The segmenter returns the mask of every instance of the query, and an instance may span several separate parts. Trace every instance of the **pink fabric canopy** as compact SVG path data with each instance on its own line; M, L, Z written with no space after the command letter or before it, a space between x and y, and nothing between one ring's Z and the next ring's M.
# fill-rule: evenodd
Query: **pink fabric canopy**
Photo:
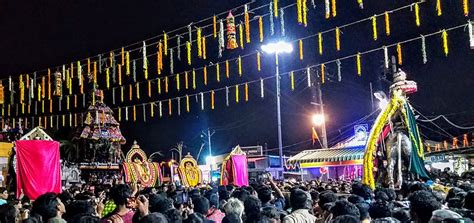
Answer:
M20 140L16 142L17 172L17 197L19 197L22 191L29 198L33 200L43 194L48 192L61 193L61 170L60 161L59 142L54 141L36 140Z

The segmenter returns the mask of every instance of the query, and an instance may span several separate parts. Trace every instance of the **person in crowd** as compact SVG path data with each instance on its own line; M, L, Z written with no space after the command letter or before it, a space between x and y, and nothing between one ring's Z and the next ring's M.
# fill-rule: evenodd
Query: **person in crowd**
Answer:
M256 223L260 221L261 217L261 210L262 206L261 202L257 197L253 196L249 196L245 201L244 203L245 223Z
M124 184L120 184L115 186L115 187L111 189L111 197L116 205L116 209L107 215L102 218L101 223L115 223L113 219L121 219L125 223L132 223L132 219L134 214L135 213L130 205L137 201L133 196L133 192L129 186Z
M209 212L210 206L209 200L204 197L201 196L197 196L192 199L193 206L195 207L193 209L194 211L188 218L185 222L190 223L214 223L214 221L207 219L206 216Z
M206 218L209 220L211 220L217 223L221 223L223 218L225 217L225 214L219 210L219 199L217 191L211 190L206 193L206 198L209 200L210 206L209 212L207 213Z
M392 207L387 201L379 200L374 203L372 203L370 208L369 211L370 215L372 219L376 219L383 218L392 217L392 210L391 212Z
M281 221L281 214L279 210L275 207L267 206L268 207L263 207L261 211L261 222L276 223L280 223Z
M356 203L355 205L359 211L360 219L361 223L370 223L371 219L369 212L370 206L368 203L364 202L358 202L360 203Z
M437 210L441 208L441 204L434 198L431 193L426 190L417 190L411 194L409 198L410 204L410 211L411 217L413 222L418 223L428 223L432 216L433 211Z
M67 222L61 217L66 212L64 204L61 201L56 194L52 193L47 193L38 197L33 203L32 212L34 213L34 217L31 218L36 218L40 217L42 222L55 223L63 223Z
M360 222L357 217L356 217L352 215L343 215L339 216L335 218L330 221L332 223L358 223Z
M236 217L242 221L242 219L244 211L244 206L243 202L236 198L230 198L226 204L224 206L224 210L226 217L230 215L233 215L230 217L226 219L233 219Z
M337 200L334 205L330 210L333 216L332 217L334 218L343 215L352 215L358 218L360 218L360 213L358 208L353 204L345 200Z
M7 189L4 187L0 187L0 205L6 204L9 196Z
M329 210L333 204L333 203L337 201L337 196L331 191L324 191L324 192L320 194L319 199L318 206L316 214L319 219L319 222L326 222L330 220L331 218L331 214Z
M292 210L291 214L288 215L284 217L283 222L284 223L312 223L316 222L317 218L309 212L310 211L312 202L310 196L304 191L300 189L296 189L292 191L291 190L290 198L290 202Z

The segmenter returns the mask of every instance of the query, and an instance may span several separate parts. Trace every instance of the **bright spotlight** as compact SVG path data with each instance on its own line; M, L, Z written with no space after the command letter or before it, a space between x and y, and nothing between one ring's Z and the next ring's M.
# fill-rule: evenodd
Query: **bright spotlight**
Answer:
M325 118L323 114L314 114L312 117L312 122L315 126L319 126L323 124L325 122Z
M382 110L384 110L387 106L389 102L387 101L389 100L384 99L386 100L380 100L378 104L378 107Z
M206 158L206 162L209 166L210 165L214 164L215 160L216 159L212 156L207 156Z
M261 49L266 53L272 54L275 53L291 53L293 50L293 46L289 43L282 41L280 41L276 43L271 43L264 45L261 46Z

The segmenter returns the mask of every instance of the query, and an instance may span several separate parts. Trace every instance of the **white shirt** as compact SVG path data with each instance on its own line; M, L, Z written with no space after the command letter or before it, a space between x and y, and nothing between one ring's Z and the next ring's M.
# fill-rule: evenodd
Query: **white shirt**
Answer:
M285 216L283 220L283 223L315 223L316 221L316 217L309 213L310 212L306 209L299 209L294 211L289 215Z

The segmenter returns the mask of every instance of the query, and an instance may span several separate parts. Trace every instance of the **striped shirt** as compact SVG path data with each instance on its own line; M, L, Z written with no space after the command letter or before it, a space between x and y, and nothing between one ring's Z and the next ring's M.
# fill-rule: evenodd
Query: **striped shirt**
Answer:
M309 212L307 209L299 209L294 211L289 215L285 216L283 220L283 223L315 223L317 218L311 214Z

